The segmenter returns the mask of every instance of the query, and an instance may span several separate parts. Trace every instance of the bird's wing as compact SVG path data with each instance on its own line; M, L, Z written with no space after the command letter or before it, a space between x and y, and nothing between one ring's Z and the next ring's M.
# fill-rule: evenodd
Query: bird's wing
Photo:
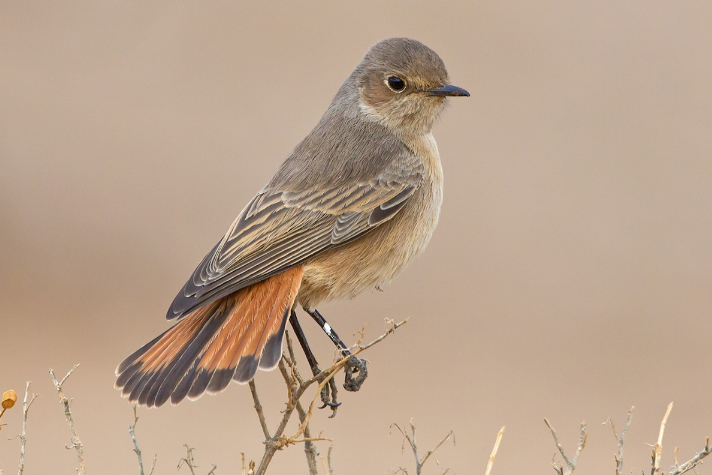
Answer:
M311 186L298 191L265 188L252 199L232 224L223 238L201 262L173 301L167 315L168 319L178 318L209 302L303 262L311 256L359 237L393 217L414 193L423 181L424 171L422 162L411 154L405 154L374 174L373 179L345 181L335 186Z

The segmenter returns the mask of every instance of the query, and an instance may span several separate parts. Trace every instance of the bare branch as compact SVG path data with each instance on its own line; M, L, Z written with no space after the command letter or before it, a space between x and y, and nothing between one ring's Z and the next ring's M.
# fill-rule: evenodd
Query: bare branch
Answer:
M681 475L689 471L694 469L698 464L702 463L702 460L709 455L712 451L712 447L710 447L710 438L706 437L705 446L703 450L699 452L692 458L679 466L676 461L676 467L668 475Z
M452 437L454 442L454 432L450 431L432 450L428 450L425 455L421 458L418 453L416 433L416 428L412 420L409 423L411 430L411 434L409 434L396 423L391 424L391 427L396 427L403 436L405 441L409 444L413 453L416 463L416 475L421 475L422 469L427 460L442 446L442 444ZM406 469L402 468L398 470L405 474L408 473Z
M333 447L334 446L329 446L326 459L322 456L320 458L326 475L333 475L333 470L331 460L331 455Z
M368 349L381 341L397 330L401 326L407 323L411 319L409 317L399 322L396 322L391 319L385 319L386 326L390 326L385 333L380 336L366 345L364 346L359 343L356 347L361 351ZM354 357L357 353L353 353Z
M673 407L673 401L668 406L665 414L661 422L661 424L658 439L653 449L652 456L652 462L651 475L659 472L662 452L662 444L664 433L668 418L670 414Z
M26 434L28 410L38 395L33 393L29 403L28 401L28 397L31 381L27 381L23 402L23 421L20 435L19 435L21 444L20 451L20 458L18 466L18 475L22 475L24 471L25 465Z
M245 465L245 456L244 452L241 452L241 470L240 474L243 475L254 475L255 463L252 459L249 463L249 469Z
M287 397L286 408L282 414L282 418L272 436L270 436L266 421L263 425L264 416L258 413L263 432L267 437L265 444L265 451L259 465L254 472L255 475L264 475L276 451L293 444L304 443L307 459L311 473L316 473L316 450L312 443L316 441L327 441L332 440L319 436L313 438L309 432L309 421L312 416L315 403L323 387L347 364L348 360L383 340L408 321L408 319L397 323L392 320L386 320L388 327L385 333L366 345L361 345L360 341L350 349L350 355L342 358L325 370L305 381L301 377L297 370L291 340L287 334L287 340L288 354L282 356L278 364L279 369L287 386ZM295 409L299 413L300 424L295 434L289 437L284 435L285 429ZM316 383L318 384L315 397L311 401L308 410L304 411L300 401L305 392ZM256 412L258 408L255 388L253 395Z
M78 472L82 475L86 474L83 449L82 443L78 436L72 416L70 405L70 400L64 395L62 386L69 377L80 364L76 364L64 377L61 381L58 382L54 372L50 367L49 372L60 399L60 402L63 406L66 419L71 431L72 435L71 439L72 445L66 447L70 449L74 448L76 451L79 464L79 468Z
M194 456L193 452L197 449L189 447L187 444L183 444L186 449L186 457L181 458L178 463L177 468L179 470L184 466L188 467L192 475L196 475L195 469L199 467L195 463ZM213 464L212 469L205 475L214 475L217 466Z
M571 475L575 470L578 458L585 446L587 438L586 426L585 421L581 423L579 442L574 457L570 460L567 456L558 438L556 431L546 417L544 421L550 430L554 439L556 445L566 464L566 469L552 461L552 465L555 471L561 475Z
M254 403L254 407L255 409L266 440L270 439L271 437L264 414L263 409L258 396L254 379L249 381L249 386L252 396Z
M157 461L157 454L154 454L154 457L152 462L151 469L149 473L149 475L153 475Z
M285 332L285 337L287 345L288 353L288 358L286 358L286 362L289 364L292 375L300 385L305 383L304 381L299 373L297 369L296 362L295 351L294 353L293 342L287 329Z
M185 457L180 459L178 463L177 468L179 470L184 466L188 467L192 475L195 475L195 470L196 466L194 463L194 457L193 453L195 449L190 447L186 444L184 444L187 453Z
M453 440L453 444L454 442L454 433L455 432L451 431L435 446L435 448L431 450L428 450L422 460L421 466L422 465L424 465L431 455L432 455L441 447L443 443L450 439L452 436Z
M307 418L310 417L303 407L300 401L297 401L296 408L300 421L300 425L304 426L303 435L304 433L304 449L310 475L318 475L317 463L316 458L318 454L312 438Z
M137 415L137 407L135 403L132 407L133 407L134 418L134 422L128 426L129 433L132 439L134 446L134 451L137 455L139 470L139 475L144 475L144 469L142 457L142 453L139 446L135 433L135 428L137 423L139 419ZM155 454L152 465L149 475L153 473L157 459L157 454Z
M632 414L634 409L633 405L628 412L627 419L624 428L619 437L615 430L615 426L613 422L609 417L608 421L611 426L614 437L616 439L618 448L617 454L614 454L614 459L616 463L616 475L622 475L623 463L623 449L624 439L627 432L630 426L632 419Z
M488 462L486 469L485 475L490 475L495 459L497 453L506 428L507 427L503 426L498 433L497 437Z

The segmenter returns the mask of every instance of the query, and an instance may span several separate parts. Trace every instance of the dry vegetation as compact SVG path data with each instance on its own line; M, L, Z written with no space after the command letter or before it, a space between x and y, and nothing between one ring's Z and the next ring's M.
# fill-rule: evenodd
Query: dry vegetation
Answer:
M287 394L284 410L279 413L279 422L274 431L270 430L254 380L249 385L254 403L254 408L264 435L264 452L258 464L252 460L246 463L246 456L242 454L241 475L261 475L266 473L273 458L277 452L296 445L303 445L309 475L325 474L331 475L335 474L331 461L332 445L328 446L326 456L320 455L315 443L334 442L320 433L313 435L310 422L315 406L321 395L321 391L347 366L349 360L388 337L408 320L397 323L387 319L387 330L370 343L362 344L363 332L357 342L350 348L350 355L340 359L328 368L307 379L302 377L298 369L291 338L286 334L287 350L279 363L279 370L285 382ZM412 451L414 463L412 468L400 467L390 474L421 475L427 462L433 459L438 469L432 469L429 473L444 475L451 472L451 468L443 468L433 454L448 441L455 443L455 435L452 431L445 435L435 447L426 451L421 457L416 436L416 427L412 420L407 427L392 422L391 427L399 432L403 439L403 450ZM694 470L712 451L707 437L702 450L689 460L680 463L677 458L678 451L676 446L672 466L666 471L661 470L664 433L673 406L670 402L662 419L656 443L651 446L650 475L680 475ZM59 398L71 436L66 448L75 450L78 463L77 474L86 475L83 445L79 437L71 412L71 399L65 396L63 386L79 365L75 365L60 381L50 368L49 373ZM574 473L588 438L586 422L581 422L579 436L573 456L567 454L552 424L545 417L544 421L550 432L557 450L563 462L552 460L551 465L558 475L570 475ZM22 406L22 420L21 433L9 440L19 439L20 447L18 475L23 475L25 465L28 412L38 395L30 392L31 381L27 381ZM630 408L622 430L619 435L612 420L607 421L611 427L616 442L611 469L612 474L623 475L623 453L625 437L631 425L634 408ZM154 455L149 471L145 472L143 457L136 434L136 427L139 420L136 405L133 409L133 422L127 427L136 453L139 475L153 475L157 465L158 455ZM191 475L215 475L218 468L214 465L207 471L200 471L195 459L195 448L185 445L186 453L177 463L177 471L188 470ZM504 426L497 435L484 474L489 475L497 472L494 468L496 456L505 432ZM15 406L17 395L12 389L2 394L0 417ZM292 435L285 435L288 424L295 411L300 423ZM330 394L336 404L336 391ZM332 409L335 415L337 404Z

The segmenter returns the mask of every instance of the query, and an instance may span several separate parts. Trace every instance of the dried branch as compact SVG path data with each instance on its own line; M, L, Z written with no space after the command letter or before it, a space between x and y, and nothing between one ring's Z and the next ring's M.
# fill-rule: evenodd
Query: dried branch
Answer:
M60 402L63 406L66 419L71 431L72 435L71 439L72 445L66 446L68 449L75 448L79 464L79 471L80 475L85 475L86 473L84 458L83 447L82 443L78 436L72 416L70 405L70 400L64 395L62 386L69 377L80 364L76 364L64 377L61 381L58 382L54 372L50 367L49 372L60 399Z
M275 453L287 446L298 443L304 443L310 474L317 474L316 459L316 450L312 443L316 441L327 441L331 439L320 437L312 437L309 430L309 422L313 414L314 405L319 396L321 391L338 372L342 370L349 360L364 351L383 340L408 321L408 319L397 323L392 320L386 320L388 327L385 333L366 345L362 345L360 341L350 349L350 355L340 359L331 366L306 381L302 379L297 370L290 338L287 335L288 355L283 355L278 364L278 368L285 381L287 389L287 397L286 408L282 414L282 418L271 437L263 413L261 414L261 405L257 406L259 400L255 387L251 384L251 391L254 387L253 398L263 432L267 438L265 442L265 451L259 465L255 471L255 475L264 475ZM299 413L300 424L295 434L288 437L283 434L295 409ZM300 401L305 392L314 384L318 385L315 396L310 403L309 408L305 411Z
M21 444L20 451L20 458L18 466L18 475L22 475L24 471L25 465L26 434L28 410L38 395L33 393L29 403L28 401L28 397L31 381L27 381L23 402L23 419L21 431L19 436Z
M705 443L704 449L696 454L695 456L686 462L680 465L676 464L675 468L668 475L681 475L695 468L698 464L702 463L702 460L712 452L712 447L710 447L710 439L711 438L707 437Z
M183 444L186 449L186 457L181 458L178 463L177 468L179 470L184 466L188 467L192 475L196 475L195 469L199 467L195 463L193 452L197 449L189 447L187 444ZM217 466L213 464L212 469L205 475L214 475Z
M249 381L249 386L253 399L254 403L254 407L257 413L259 421L263 431L266 440L270 439L271 437L264 414L263 409L258 396L254 379Z
M139 475L144 475L144 470L142 457L142 453L141 451L135 435L135 428L137 423L139 419L137 415L137 407L135 403L133 406L134 422L128 426L129 433L131 437L134 444L134 451L137 455L139 470ZM155 454L152 465L149 475L152 475L157 461L157 454Z
M503 426L498 433L496 440L487 465L485 475L490 475L495 459L497 453L506 428L507 427Z
M623 449L624 439L627 432L630 426L632 419L632 414L634 409L633 405L628 412L627 419L624 428L619 437L615 430L615 426L613 422L609 417L608 421L611 426L613 434L617 442L618 448L617 454L614 454L614 458L616 463L616 475L622 475L623 463Z
M255 463L254 461L250 461L249 464L249 470L245 465L245 456L244 452L241 452L241 470L240 474L243 475L254 475Z
M571 475L575 470L578 458L585 446L587 438L586 426L585 421L581 423L579 442L574 457L570 460L567 456L558 438L556 431L546 417L544 421L550 430L554 439L556 445L566 464L566 468L552 461L552 466L559 475Z
M652 462L651 475L660 472L660 464L662 452L662 444L664 433L668 418L670 414L673 407L673 401L668 406L665 414L661 422L660 430L657 442L654 447L652 453Z
M149 475L153 475L157 461L157 454L154 454L154 457L152 462L151 469L149 473Z
M331 460L331 455L333 447L334 446L329 446L326 459L322 456L320 458L326 475L333 475L333 470Z
M309 427L308 415L300 401L297 401L296 408L299 419L300 427L304 425L304 438L306 439L304 443L304 454L307 459L307 465L309 468L309 475L318 475L318 470L316 464L316 458L318 454L316 450L316 446L312 440L311 431ZM287 341L287 353L290 357L286 358L293 376L301 385L304 381L297 370L297 361L294 355L294 347L288 331L284 333ZM334 407L330 417L336 416L336 407ZM336 397L335 392L332 396Z
M195 475L195 469L196 467L194 463L194 457L193 453L195 449L190 447L186 444L183 445L186 449L187 453L186 457L180 459L178 463L177 468L179 470L184 466L188 467L192 475Z
M442 445L445 442L452 437L454 442L454 432L450 431L433 449L427 451L425 455L421 458L418 453L416 434L416 428L412 420L409 423L411 430L411 434L409 434L396 423L391 424L391 427L396 427L410 446L416 462L416 475L421 475L422 468L427 461ZM406 469L400 468L402 472L407 474Z
M310 475L318 475L317 463L316 458L318 454L313 441L317 439L312 439L307 417L308 417L308 413L304 409L300 401L297 401L296 408L300 421L300 426L304 426L303 432L304 438L304 449ZM318 440L326 440L320 438Z

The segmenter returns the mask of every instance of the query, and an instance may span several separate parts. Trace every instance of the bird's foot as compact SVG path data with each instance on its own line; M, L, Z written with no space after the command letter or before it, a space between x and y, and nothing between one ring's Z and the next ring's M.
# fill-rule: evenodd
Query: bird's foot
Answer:
M336 383L332 377L327 383L321 390L320 394L320 398L323 404L318 408L321 409L328 408L332 409L332 414L328 417L332 418L336 416L337 408L342 404L337 399L337 392L338 394Z
M345 364L345 379L343 387L348 391L353 392L359 391L363 383L366 379L368 375L367 362L366 360L352 355Z

